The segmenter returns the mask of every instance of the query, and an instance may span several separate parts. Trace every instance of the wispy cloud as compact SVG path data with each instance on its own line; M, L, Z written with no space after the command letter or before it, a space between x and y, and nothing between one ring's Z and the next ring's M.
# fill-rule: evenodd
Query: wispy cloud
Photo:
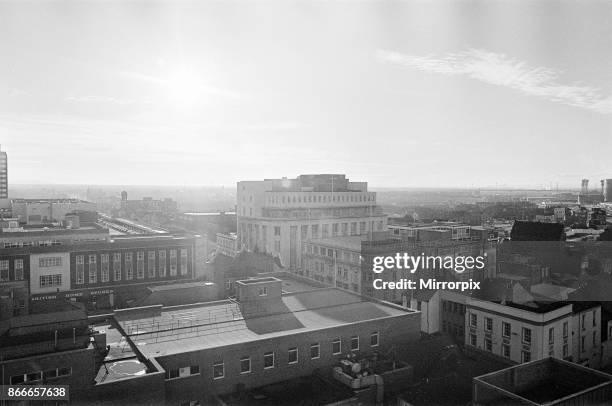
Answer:
M381 61L402 66L413 69L445 75L461 75L490 84L507 87L527 95L540 97L550 101L590 110L604 114L612 114L612 95L605 95L601 89L577 83L565 84L560 81L562 72L549 68L532 66L524 62L503 54L476 49L470 49L460 52L447 54L442 56L430 55L422 56L407 54L386 50L379 50L375 56Z
M112 97L92 95L78 96L74 96L72 95L65 98L66 101L77 103L107 103L121 105L146 104L151 104L151 101L139 101L131 99L123 99Z

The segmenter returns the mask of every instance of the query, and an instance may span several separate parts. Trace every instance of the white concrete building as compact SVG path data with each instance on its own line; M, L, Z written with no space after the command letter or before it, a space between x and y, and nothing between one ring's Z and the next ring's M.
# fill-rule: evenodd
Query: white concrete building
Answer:
M387 217L376 204L376 193L367 191L367 182L351 182L342 174L322 174L320 175L301 175L295 179L268 179L261 181L242 181L237 183L237 226L239 245L249 250L257 250L279 256L283 265L290 269L301 269L301 259L302 243L310 239L342 236L363 235L375 231L386 231Z
M551 357L566 359L591 367L598 367L601 359L601 305L585 302L572 303L564 302L527 303L523 304L511 303L504 304L473 299L469 299L466 305L465 343L468 350L478 350L519 363Z

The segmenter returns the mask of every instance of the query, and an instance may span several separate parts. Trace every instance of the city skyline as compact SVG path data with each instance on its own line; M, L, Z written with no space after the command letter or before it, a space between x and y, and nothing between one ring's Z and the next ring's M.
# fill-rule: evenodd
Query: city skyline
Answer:
M313 173L345 173L368 181L374 188L427 187L520 187L577 188L581 178L594 182L612 176L604 157L611 152L612 30L606 18L612 7L608 2L438 2L385 3L373 1L352 4L333 2L128 3L25 3L0 1L0 50L9 62L0 67L0 143L9 156L9 184L235 185L236 181Z

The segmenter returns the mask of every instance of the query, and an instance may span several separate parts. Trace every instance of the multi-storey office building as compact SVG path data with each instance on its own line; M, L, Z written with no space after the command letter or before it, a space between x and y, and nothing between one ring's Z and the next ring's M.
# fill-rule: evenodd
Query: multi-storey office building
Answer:
M444 280L482 280L487 274L487 268L495 265L489 263L491 258L484 254L488 251L489 243L486 239L472 238L452 239L450 230L436 230L435 239L428 233L421 234L419 238L407 236L399 237L389 237L389 232L375 233L364 236L355 236L308 240L303 245L303 262L300 274L330 285L358 292L368 296L403 304L411 299L406 289L377 289L373 282L378 279L385 282L396 282L404 279L417 280L421 278ZM466 270L461 274L445 269L420 269L413 273L405 269L387 269L377 274L373 272L374 258L401 255L405 253L411 256L453 257L482 256L485 263L485 269Z
M585 302L579 303L555 302L519 304L509 302L505 304L472 299L467 302L465 340L468 350L477 350L520 363L551 357L565 359L588 366L598 367L601 356L601 305Z
M146 286L151 284L193 279L195 274L195 237L167 236L119 237L109 241L42 247L25 247L0 250L0 286L26 281L29 289L29 299L33 301L43 301L65 299L82 302L94 307L111 308L125 305L131 300L138 298L139 293L146 293Z
M343 175L301 175L295 179L269 179L261 181L240 181L237 186L237 220L239 245L249 250L258 250L280 256L283 266L293 270L301 268L301 257L302 243L310 239L344 236L366 235L374 231L382 231L386 229L387 217L376 204L376 193L368 191L366 182L351 182Z
M232 393L240 390L259 387L303 376L309 376L317 370L330 370L351 353L358 359L377 353L386 355L395 348L419 339L419 315L416 311L365 298L361 296L332 288L326 288L282 294L282 281L272 277L236 281L238 299L169 308L156 307L116 311L115 316L121 332L126 335L143 358L156 361L165 372L164 390L167 404L205 403L211 396Z

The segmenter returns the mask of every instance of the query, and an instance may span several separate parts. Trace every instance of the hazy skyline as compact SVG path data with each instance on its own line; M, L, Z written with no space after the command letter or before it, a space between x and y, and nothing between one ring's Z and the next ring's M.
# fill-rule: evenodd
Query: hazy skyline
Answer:
M612 175L612 1L489 1L231 1L227 2L61 1L0 1L0 143L9 156L9 183L188 185L235 185L236 181L314 173L346 173L350 179L368 181L372 187L459 187L505 185L578 187L581 177L589 178L595 188L598 180Z

